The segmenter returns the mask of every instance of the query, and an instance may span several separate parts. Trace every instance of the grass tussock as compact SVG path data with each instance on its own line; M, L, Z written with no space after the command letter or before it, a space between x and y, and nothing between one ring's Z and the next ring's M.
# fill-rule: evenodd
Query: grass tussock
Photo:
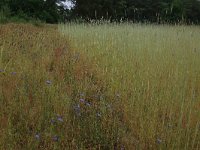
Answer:
M123 128L119 127L123 125L123 112L120 106L121 100L117 97L110 94L107 90L108 86L104 81L103 77L94 66L94 63L88 63L87 58L80 52L73 50L65 37L58 33L54 26L47 26L38 28L31 25L19 24L8 24L0 26L0 80L0 149L108 149L119 148L122 146L121 139L121 133Z

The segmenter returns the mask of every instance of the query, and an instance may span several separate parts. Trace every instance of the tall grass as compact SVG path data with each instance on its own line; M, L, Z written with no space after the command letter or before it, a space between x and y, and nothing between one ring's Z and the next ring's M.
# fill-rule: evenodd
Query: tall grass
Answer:
M200 55L200 28L196 26L179 26L128 24L71 24L57 26L45 25L38 27L26 24L6 24L0 26L0 149L124 149L199 149L200 133Z
M200 133L200 66L200 30L199 26L179 26L157 25L125 24L105 24L101 25L89 24L76 24L71 23L59 26L59 31L68 38L72 47L78 51L88 56L88 62L93 63L96 70L102 74L104 82L108 85L107 92L111 95L116 95L121 100L118 106L123 112L123 129L121 142L128 149L199 149Z
M93 64L88 63L86 57L80 53L73 50L70 46L69 42L62 36L58 33L55 26L35 27L31 25L17 24L8 24L0 26L0 51L1 49L0 69L0 149L113 149L121 146L120 139L119 119L120 111L113 106L118 105L110 101L115 98L106 91L107 85L102 82L101 73L97 73Z

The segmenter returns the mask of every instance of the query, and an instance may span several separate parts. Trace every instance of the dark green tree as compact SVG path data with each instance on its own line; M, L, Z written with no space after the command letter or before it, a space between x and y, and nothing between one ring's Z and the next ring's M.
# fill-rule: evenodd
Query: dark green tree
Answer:
M26 20L32 19L36 19L44 21L48 23L56 23L60 21L64 21L64 17L61 15L65 15L63 13L65 10L64 5L63 7L62 2L66 0L46 0L47 1L41 0L23 0L25 1L19 0L1 0L0 5L0 9L2 10L6 7L4 6L8 7L11 13L11 17L17 17L22 18Z
M93 19L98 19L102 17L108 19L115 20L126 19L136 21L162 22L178 22L182 21L187 22L194 22L196 23L200 21L200 1L198 0L71 0L75 5L74 10L73 8L73 13L75 17L79 17Z
M22 18L26 20L32 19L36 19L44 21L48 23L57 23L65 20L70 18L82 18L86 20L95 19L107 19L113 21L128 20L130 21L141 22L174 23L179 22L196 23L200 22L200 0L68 0L75 4L73 10L68 10L63 4L64 0L5 0L1 0L0 3L1 16L8 17L15 17Z

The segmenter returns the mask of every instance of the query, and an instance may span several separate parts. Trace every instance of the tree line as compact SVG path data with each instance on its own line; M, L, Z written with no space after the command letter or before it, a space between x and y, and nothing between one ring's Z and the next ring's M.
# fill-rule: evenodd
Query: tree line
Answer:
M103 18L113 20L125 20L138 21L159 22L177 22L181 21L190 22L196 23L200 21L200 1L196 0L78 0L74 1L72 0L75 5L73 12L76 17L80 17L92 19L98 19Z
M34 19L49 23L55 23L64 21L64 19L65 15L66 17L67 11L62 3L62 2L66 0L0 0L0 16L6 18L22 19L26 21Z
M75 6L71 9L65 7L62 2L66 0L1 0L0 3L1 15L3 12L5 16L16 16L29 19L32 18L44 21L48 23L52 23L63 22L67 20L81 19L84 20L97 20L101 19L113 21L127 21L140 22L173 23L181 22L188 23L200 23L200 0L70 0Z

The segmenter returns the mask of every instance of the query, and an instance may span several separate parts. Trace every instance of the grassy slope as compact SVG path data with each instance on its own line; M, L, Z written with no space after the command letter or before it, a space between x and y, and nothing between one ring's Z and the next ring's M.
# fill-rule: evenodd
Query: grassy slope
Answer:
M198 26L194 26L140 25L123 24L119 25L83 25L70 24L59 26L60 32L67 35L74 48L88 55L91 61L95 63L96 69L103 74L104 80L109 86L108 90L111 94L119 96L124 103L119 105L124 108L123 122L127 125L127 129L123 136L122 140L128 149L138 148L143 149L165 148L170 149L184 149L199 148L200 132L199 128L200 108L200 48L200 30Z
M117 109L108 107L108 105L116 106L119 105L111 101L116 98L107 93L107 86L103 81L102 75L96 71L95 66L87 62L87 58L83 55L73 50L66 39L58 33L54 26L36 27L26 24L7 24L0 26L0 48L1 52L0 67L1 68L0 77L0 149L71 149L98 148L109 149L120 146L119 139L119 125L118 116L122 113Z

